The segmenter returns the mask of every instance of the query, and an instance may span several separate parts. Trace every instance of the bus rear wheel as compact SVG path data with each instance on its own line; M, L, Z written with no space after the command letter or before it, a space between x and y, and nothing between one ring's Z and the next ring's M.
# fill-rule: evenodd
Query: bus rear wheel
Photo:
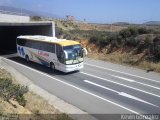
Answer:
M55 66L54 63L51 62L50 65L51 70L55 70Z
M28 63L29 61L29 56L27 54L25 58Z

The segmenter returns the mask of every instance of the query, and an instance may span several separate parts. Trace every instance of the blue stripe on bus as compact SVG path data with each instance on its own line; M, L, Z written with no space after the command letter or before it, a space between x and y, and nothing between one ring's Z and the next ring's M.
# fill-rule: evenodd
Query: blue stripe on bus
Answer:
M24 58L25 54L23 47L21 47L21 52Z
M50 66L50 62L48 61L47 63L47 59L45 60L46 59L36 54L29 50L28 50L31 54L32 55L36 57L42 65L48 66L49 67Z
M44 60L43 60L38 57L37 58L41 63L42 64L46 66L49 66L49 63Z
M24 58L25 54L23 47L18 46L18 50L19 54L23 56Z

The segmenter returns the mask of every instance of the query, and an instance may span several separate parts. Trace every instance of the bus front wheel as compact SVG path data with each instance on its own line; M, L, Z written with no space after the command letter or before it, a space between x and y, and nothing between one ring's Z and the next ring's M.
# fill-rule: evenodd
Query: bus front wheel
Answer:
M25 58L28 63L29 61L29 56L27 54Z
M54 63L51 62L50 65L51 70L55 70L55 66Z

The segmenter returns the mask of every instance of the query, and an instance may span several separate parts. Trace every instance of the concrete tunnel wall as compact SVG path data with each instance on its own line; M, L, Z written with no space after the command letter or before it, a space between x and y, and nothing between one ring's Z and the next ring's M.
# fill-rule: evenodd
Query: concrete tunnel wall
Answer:
M55 32L54 29L55 31L54 24L52 23L39 24L35 23L33 24L25 23L27 24L22 23L24 24L20 24L16 23L18 24L12 24L8 25L6 24L1 24L0 27L0 50L4 50L14 52L16 52L16 37L20 35L40 35L51 36L55 36Z

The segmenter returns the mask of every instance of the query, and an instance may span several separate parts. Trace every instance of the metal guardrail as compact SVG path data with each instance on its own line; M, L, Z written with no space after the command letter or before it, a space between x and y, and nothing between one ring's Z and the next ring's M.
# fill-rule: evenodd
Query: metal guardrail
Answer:
M14 12L2 10L0 10L0 14L4 14L15 15L24 16L28 16L30 15L25 13L19 12Z

